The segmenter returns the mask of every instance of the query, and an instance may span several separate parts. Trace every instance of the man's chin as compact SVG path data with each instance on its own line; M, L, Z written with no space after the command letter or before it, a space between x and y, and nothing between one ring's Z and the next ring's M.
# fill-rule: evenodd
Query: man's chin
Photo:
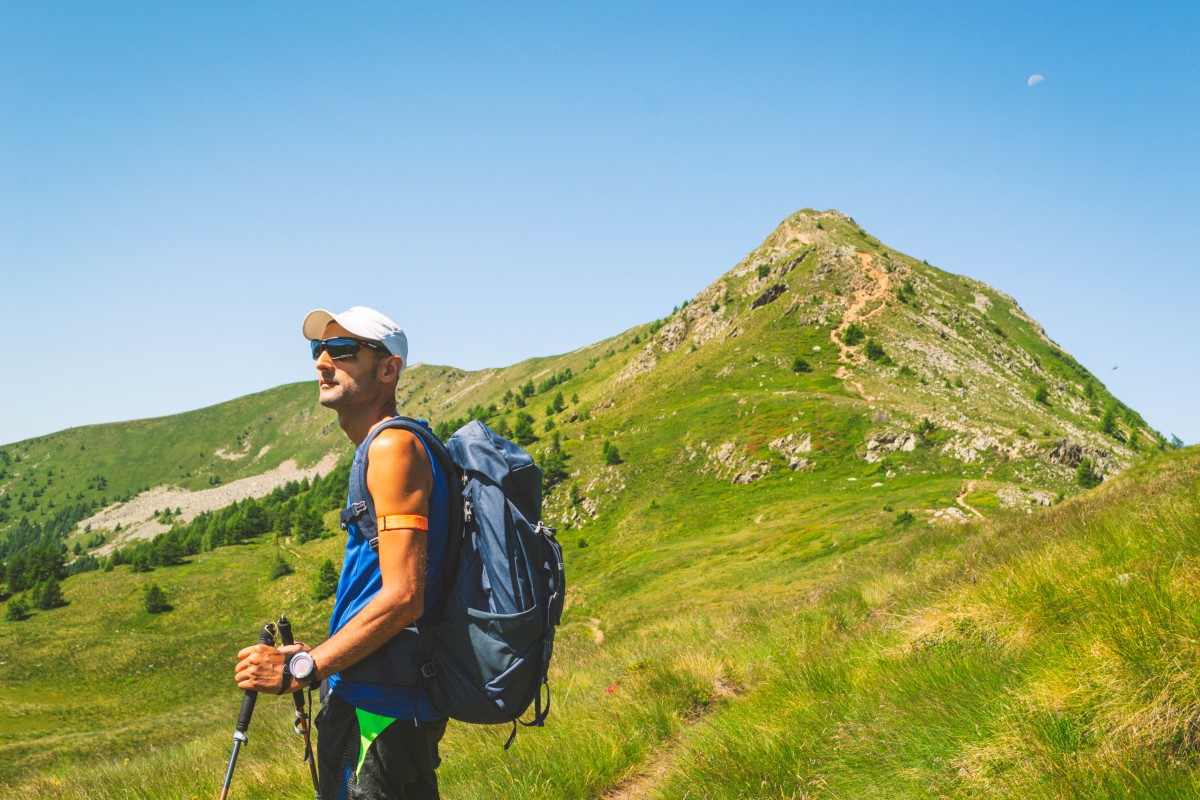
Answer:
M318 398L319 404L326 408L335 409L340 406L345 394L332 388L331 390L320 390Z

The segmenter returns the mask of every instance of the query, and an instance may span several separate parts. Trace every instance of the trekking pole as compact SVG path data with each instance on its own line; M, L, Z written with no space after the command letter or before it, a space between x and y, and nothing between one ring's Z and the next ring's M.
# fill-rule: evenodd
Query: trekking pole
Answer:
M304 752L303 761L307 762L313 783L314 795L317 800L321 800L320 789L317 770L311 744L310 717L305 708L304 689L292 694L295 706L295 718L294 731L303 737L304 743ZM294 643L293 633L290 621L285 616L281 616L277 624L281 644L286 646ZM309 705L311 708L311 689L309 689Z
M253 712L258 692L250 690L245 690L234 734L234 745L228 765L219 799L226 800L239 751L242 745L248 742L246 734ZM259 643L268 646L273 646L275 641L275 623L267 622L260 632Z

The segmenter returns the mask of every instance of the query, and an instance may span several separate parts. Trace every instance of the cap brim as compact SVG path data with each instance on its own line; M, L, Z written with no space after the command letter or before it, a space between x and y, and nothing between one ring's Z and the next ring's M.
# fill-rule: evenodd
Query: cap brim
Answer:
M302 325L302 329L304 337L309 340L320 339L324 338L324 332L329 323L335 320L335 316L331 313L322 309L317 309L310 312L305 318Z

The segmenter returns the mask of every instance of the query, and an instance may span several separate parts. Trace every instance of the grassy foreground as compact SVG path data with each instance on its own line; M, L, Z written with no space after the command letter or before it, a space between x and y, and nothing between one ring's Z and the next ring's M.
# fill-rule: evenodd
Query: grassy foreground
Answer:
M575 599L563 629L553 677L555 710L549 728L522 732L512 752L501 751L504 730L452 724L443 747L445 794L454 797L844 798L853 797L1194 797L1196 793L1197 650L1200 634L1200 452L1189 450L1134 469L1094 491L1037 514L971 526L917 527L818 559L787 587L758 583L750 593L729 580L737 571L710 571L714 600L698 606L649 588L625 587L622 596L608 596L600 582L584 581L589 597ZM150 736L151 744L78 765L58 763L27 782L16 779L4 796L83 798L214 797L229 750L237 694L215 682L228 660L207 640L197 642L201 665L193 682L182 669L137 671L137 658L126 661L131 689L121 703L154 703L153 674L174 676L159 691L191 691L198 699L189 718L160 721L172 735ZM236 779L237 797L308 797L286 703L263 697ZM193 567L217 574L257 562L251 545L203 555ZM235 598L222 594L230 624L228 638L246 637ZM280 597L298 606L304 568L281 582ZM108 656L155 639L148 627L104 651ZM313 631L322 608L299 613L298 630ZM114 729L122 725L120 708L97 698ZM312 561L334 540L312 543ZM80 687L80 713L87 714L86 687Z

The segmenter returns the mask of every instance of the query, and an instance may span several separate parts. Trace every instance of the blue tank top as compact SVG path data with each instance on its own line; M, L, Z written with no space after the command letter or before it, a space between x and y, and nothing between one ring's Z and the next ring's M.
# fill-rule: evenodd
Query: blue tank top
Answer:
M428 694L419 690L417 686L399 685L384 681L356 680L354 675L365 671L355 667L347 669L348 675L337 673L328 677L328 688L354 707L387 717L431 721L445 719L435 709ZM382 588L378 556L369 546L369 537L357 522L347 524L347 544L330 623L330 636L334 635L369 602ZM424 606L426 610L435 607L442 590L442 578L449 524L449 500L445 474L439 462L421 442L433 471L433 490L430 499ZM360 485L365 487L367 452L377 433L373 432L356 450L351 470L347 507L368 498L359 497ZM364 667L371 658L385 662L375 670L387 672L387 644L362 662ZM411 627L416 628L423 623L422 617Z

